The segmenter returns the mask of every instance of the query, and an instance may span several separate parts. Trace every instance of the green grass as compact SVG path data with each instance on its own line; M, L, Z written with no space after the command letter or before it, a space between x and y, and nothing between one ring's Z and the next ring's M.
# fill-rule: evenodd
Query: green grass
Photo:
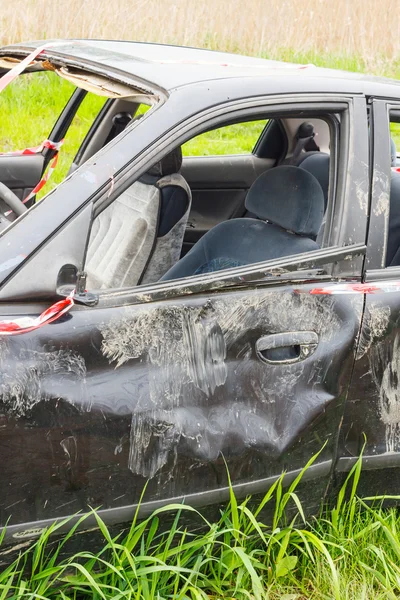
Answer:
M95 513L99 532L105 541L100 552L82 551L66 559L59 558L63 545L76 535L74 527L57 546L49 543L50 533L56 533L58 525L48 529L32 547L21 554L0 576L0 599L35 598L61 600L107 600L111 599L148 600L186 599L201 600L233 599L238 600L318 600L396 600L400 594L400 516L395 508L385 509L377 501L374 508L356 495L361 465L360 459L350 474L339 495L335 506L322 510L319 520L306 521L296 490L302 475L285 490L280 478L258 505L252 504L249 497L239 503L231 490L230 504L221 513L218 522L210 523L192 508L182 505L172 505L156 511L143 522L134 519L128 532L113 537L100 517ZM198 533L191 533L182 523L189 513L196 514L203 524ZM284 512L289 506L297 508L297 516L287 523ZM166 519L166 513L173 516L170 530L164 533L159 526ZM264 523L261 514L270 505L273 516L270 523Z
M242 123L227 126L204 133L189 141L182 146L182 151L185 156L203 156L214 155L243 154L250 153L254 147L256 142L265 126L267 122L266 120L260 120L258 121Z

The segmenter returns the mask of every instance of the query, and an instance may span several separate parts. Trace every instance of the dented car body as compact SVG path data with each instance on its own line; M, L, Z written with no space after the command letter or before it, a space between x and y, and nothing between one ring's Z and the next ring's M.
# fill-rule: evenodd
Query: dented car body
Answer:
M73 293L74 306L50 322L0 337L0 486L0 520L10 544L33 539L51 522L97 507L106 524L126 523L133 515L147 481L141 515L173 500L204 507L225 501L229 495L227 468L237 495L264 493L284 470L289 482L315 454L319 454L304 476L313 485L315 505L334 492L338 479L350 470L364 443L365 485L370 494L398 492L400 453L400 402L398 388L400 364L400 266L385 263L392 211L390 148L390 115L400 114L399 89L397 82L189 49L119 42L50 42L26 69L34 72L49 65L79 86L55 127L52 139L61 139L82 89L104 88L109 102L146 102L153 108L79 163L59 186L6 227L0 234L0 321L16 322L42 314L50 306ZM95 289L87 284L86 258L93 221L169 151L204 131L226 124L263 117L269 120L250 157L184 157L181 171L191 187L192 206L183 242L192 247L205 232L196 230L198 222L214 216L213 209L221 195L235 206L261 172L294 160L299 135L290 136L291 124L310 120L330 130L325 154L330 156L329 187L323 239L314 250L182 277L125 286ZM33 189L22 173L35 163L39 179L51 151L31 157L0 157L0 180L15 191ZM2 48L0 66L5 74L41 44L28 44ZM81 155L93 143L108 115L102 111L82 145ZM244 216L240 213L232 211L228 219Z

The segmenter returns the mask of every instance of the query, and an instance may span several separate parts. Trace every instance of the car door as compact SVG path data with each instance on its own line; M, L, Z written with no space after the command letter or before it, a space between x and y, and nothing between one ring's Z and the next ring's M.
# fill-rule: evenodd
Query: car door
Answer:
M400 341L400 298L399 294L400 266L395 254L399 244L398 233L399 180L400 174L390 167L390 134L389 125L391 121L398 122L400 117L400 103L393 101L374 99L371 106L371 145L372 177L370 222L364 278L365 282L358 291L364 296L365 310L350 391L345 413L337 469L344 476L359 455L365 442L363 463L364 471L360 485L360 492L368 495L381 494L398 494L400 482L399 466L400 462L400 400L398 384Z
M68 316L35 332L10 337L2 349L2 427L0 438L2 456L1 483L4 493L0 501L3 525L12 514L13 523L38 521L75 513L88 505L109 508L136 505L147 479L146 502L186 497L187 501L207 504L227 498L226 461L232 480L241 493L264 493L276 476L286 469L292 477L327 443L308 475L316 483L316 505L327 483L334 455L336 434L353 364L354 348L362 311L362 298L318 294L319 282L304 283L314 276L308 270L295 282L249 285L240 290L219 292L195 291L189 296L178 289L165 301L133 292L101 293L96 308L77 306ZM279 352L276 348L289 349L291 358Z
M263 494L285 469L287 482L297 475L308 460L317 455L307 474L307 507L317 506L327 486L335 457L338 432L352 369L363 308L363 297L341 294L340 280L361 278L361 258L365 250L366 215L362 205L349 199L365 197L368 187L366 106L363 97L348 97L326 104L325 108L340 116L342 130L332 159L336 192L332 208L332 243L329 247L306 254L170 282L159 282L146 287L115 290L93 290L91 295L80 294L72 310L48 325L0 340L2 365L0 386L1 412L0 445L2 453L0 517L10 539L34 535L49 521L96 505L108 524L131 519L147 482L141 513L177 498L200 507L229 499L227 468L237 495ZM89 202L84 209L64 226L10 279L2 296L1 313L3 321L24 314L37 314L49 305L38 294L19 304L5 301L7 289L17 290L16 280L36 283L38 269L75 261L73 253L86 246L85 228L92 208ZM95 200L107 204L111 192L116 196L127 187L123 171L109 187L101 188ZM81 185L94 186L95 177L86 178L84 169L65 182L65 195L77 179ZM46 200L16 225L21 231L43 212ZM101 174L110 157L106 150L90 168ZM169 144L181 144L180 127L165 137ZM130 147L128 135L115 143ZM299 103L299 110L306 111L308 105ZM151 146L152 161L158 158ZM350 143L354 153L346 152Z

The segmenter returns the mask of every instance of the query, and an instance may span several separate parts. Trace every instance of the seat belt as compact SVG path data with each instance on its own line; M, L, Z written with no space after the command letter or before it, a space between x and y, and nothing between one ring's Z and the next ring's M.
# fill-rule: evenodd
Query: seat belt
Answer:
M313 123L305 122L299 126L295 136L297 140L295 148L292 156L289 162L292 165L296 165L300 155L303 151L307 152L314 151L320 151L319 147L315 141L315 135Z

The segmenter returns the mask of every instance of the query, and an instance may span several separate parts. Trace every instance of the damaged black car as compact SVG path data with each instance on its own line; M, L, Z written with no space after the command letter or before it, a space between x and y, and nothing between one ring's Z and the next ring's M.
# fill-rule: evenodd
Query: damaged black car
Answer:
M141 514L172 501L205 507L229 498L228 471L237 496L264 493L284 470L290 482L313 455L318 455L306 473L309 500L318 503L352 467L366 438L363 461L369 493L392 493L400 488L400 461L400 184L395 131L400 119L399 82L318 68L172 46L91 40L22 44L0 49L0 90L14 79L48 72L73 84L74 91L56 119L46 142L35 148L0 155L0 452L0 521L9 543L33 538L52 522L96 507L106 524L126 523L134 514L146 482ZM88 93L103 99L61 183L37 202L37 195L55 161L77 111ZM208 132L245 130L251 123L253 138L249 152L220 153L204 145L204 154L190 155L190 144Z

